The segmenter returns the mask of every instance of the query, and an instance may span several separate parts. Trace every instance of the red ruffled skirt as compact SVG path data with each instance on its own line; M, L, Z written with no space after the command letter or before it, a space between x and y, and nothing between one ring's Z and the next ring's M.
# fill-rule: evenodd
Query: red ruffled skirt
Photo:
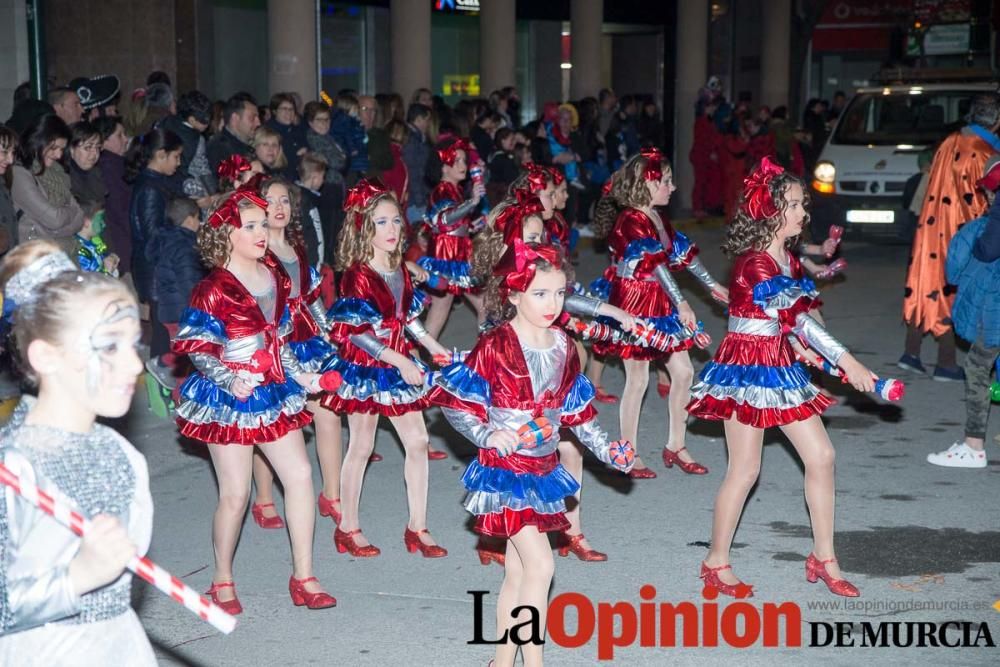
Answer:
M635 316L648 319L658 329L670 335L678 334L681 328L676 312L659 283L652 281L614 278L611 283L609 303L622 309ZM690 349L693 344L692 338L683 338L667 352L655 348L612 342L595 342L592 347L596 355L639 360L655 360L669 357L671 353Z

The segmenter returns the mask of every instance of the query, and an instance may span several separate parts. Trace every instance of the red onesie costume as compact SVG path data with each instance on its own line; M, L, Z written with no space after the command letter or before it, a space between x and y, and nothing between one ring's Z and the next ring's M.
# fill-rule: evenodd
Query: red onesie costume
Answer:
M702 370L698 382L691 390L692 400L687 409L691 415L705 419L726 420L734 414L739 422L759 428L783 425L821 413L833 403L811 383L808 373L795 359L794 351L782 330L795 324L797 315L817 308L821 305L813 282L804 276L800 263L791 253L787 254L789 265L783 268L765 251L749 251L736 258L731 277L728 331L713 358Z
M331 339L338 347L338 355L331 365L343 378L336 392L325 393L320 402L322 406L341 414L362 413L396 416L427 408L426 387L410 385L404 381L398 369L373 357L372 352L360 346L366 344L359 337L364 337L408 357L414 346L406 335L406 329L420 326L417 319L425 303L424 293L414 289L408 270L401 266L389 274L382 274L364 263L355 263L344 272L340 285L340 297L327 314L331 329ZM419 360L414 360L425 371Z
M194 289L189 306L182 316L179 332L173 343L173 352L189 355L197 370L180 386L181 403L176 410L181 435L207 443L251 445L272 442L310 423L311 416L305 410L305 391L290 376L290 365L295 364L294 355L290 361L284 351L293 329L288 304L291 282L286 273L268 257L263 261L274 277L274 316L266 319L259 302L228 269L217 267ZM237 377L244 377L257 385L248 400L240 401L228 389Z
M675 231L667 222L661 232L650 217L638 209L628 208L620 213L608 238L608 244L614 272L605 271L605 276L611 275L611 287L608 302L638 317L644 318L657 329L676 338L678 343L666 352L650 347L608 342L594 342L593 351L599 355L641 360L650 360L669 356L670 352L690 349L694 333L685 331L667 294L654 275L656 268L663 265L673 271L685 269L698 253L697 247L684 235Z

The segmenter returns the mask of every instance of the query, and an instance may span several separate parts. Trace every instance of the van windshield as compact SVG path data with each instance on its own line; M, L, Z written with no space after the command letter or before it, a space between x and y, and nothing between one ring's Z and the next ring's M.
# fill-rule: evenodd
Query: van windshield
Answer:
M893 92L888 95L880 93L859 93L852 100L840 119L833 140L836 144L863 145L894 145L905 144L920 146L933 144L963 125L972 99L979 91L929 91L914 95L907 91Z

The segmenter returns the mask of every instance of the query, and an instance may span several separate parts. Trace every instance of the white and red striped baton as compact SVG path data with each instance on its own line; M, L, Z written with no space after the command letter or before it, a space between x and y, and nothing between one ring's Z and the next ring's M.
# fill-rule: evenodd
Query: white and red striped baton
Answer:
M193 589L146 557L134 556L127 565L128 569L160 590L224 634L230 634L236 626L236 619ZM65 502L54 497L57 493L47 492L28 482L22 480L8 468L0 462L0 483L11 487L18 495L68 528L77 535L82 537L91 527L90 521L72 508Z

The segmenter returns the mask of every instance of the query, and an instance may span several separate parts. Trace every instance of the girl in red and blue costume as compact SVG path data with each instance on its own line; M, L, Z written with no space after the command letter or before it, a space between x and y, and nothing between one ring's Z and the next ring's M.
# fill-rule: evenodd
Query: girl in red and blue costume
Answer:
M817 293L792 251L807 220L802 182L765 157L745 182L739 212L728 228L725 250L736 258L731 277L728 331L711 362L703 368L687 409L694 417L724 421L729 460L727 473L716 498L710 551L701 568L701 577L721 592L738 597L749 597L753 588L735 578L729 564L729 550L748 494L756 482L760 465L764 430L776 426L784 432L801 458L805 469L805 494L813 530L814 547L806 562L806 576L813 583L820 577L837 595L858 596L859 590L840 576L833 548L834 502L834 451L820 416L831 403L810 381L805 369L795 359L797 352L805 358L802 342L845 373L847 381L861 391L870 391L875 387L872 374L822 327ZM790 330L796 337L785 338Z
M306 391L319 391L320 374L305 372L288 345L293 327L288 305L291 280L267 253L266 201L250 191L237 191L226 199L199 230L198 245L204 262L215 267L195 289L172 346L175 353L188 355L197 370L181 385L177 419L182 436L206 442L218 478L219 502L213 522L213 540L216 557L215 572L209 594L229 613L241 613L232 578L232 561L250 492L252 457L255 446L268 460L285 488L285 506L292 546L293 574L288 586L294 604L316 608L334 607L336 600L322 590L312 573L312 551L314 520L312 475L301 429L311 421L305 409Z
M303 371L324 373L335 368L336 352L328 338L328 326L321 296L322 275L309 264L300 216L299 189L282 179L256 177L246 185L258 191L268 204L268 256L289 275L291 282L288 304L292 329L288 344ZM340 519L340 475L342 463L341 419L338 415L319 406L320 394L312 394L307 401L306 408L311 415L316 434L316 448L323 484L317 502L321 516L330 516L336 524ZM284 529L284 523L275 508L273 498L273 472L260 455L254 455L254 478L256 497L250 511L256 523L263 528Z
M455 296L463 296L473 307L481 321L482 299L476 292L475 281L469 269L473 246L471 236L477 229L478 222L486 213L485 186L481 183L474 184L469 198L465 197L462 185L468 174L468 160L471 147L467 141L459 139L437 150L437 156L441 164L441 180L430 194L425 222L431 236L428 256L418 259L419 266L428 272L447 280L447 286L442 294L434 294L426 322L427 330L433 338L439 336L447 320Z
M670 272L686 269L702 282L715 299L725 302L728 298L728 290L716 282L697 257L698 249L686 236L676 231L657 214L656 207L666 205L674 188L671 169L657 149L646 149L629 160L614 176L610 194L602 200L595 222L598 232L609 229L608 244L615 271L611 281L610 303L646 321L659 331L677 341L667 350L619 342L596 342L593 347L595 354L624 358L626 381L620 412L621 435L633 442L637 436L640 407L648 382L649 361L664 359L674 385L668 400L669 438L662 451L663 463L669 468L675 464L688 474L706 474L708 469L692 459L685 446L688 393L694 374L688 351L700 326ZM653 471L638 461L631 475L640 479L657 477Z
M333 537L339 552L359 557L376 557L381 551L367 540L360 530L359 505L365 468L373 449L380 416L389 418L405 449L404 473L410 517L403 538L409 552L420 551L424 557L444 557L448 551L435 544L426 527L428 480L428 435L422 412L428 405L424 365L410 355L413 349L408 334L432 354L448 354L447 350L428 334L418 319L426 297L413 287L410 275L401 260L403 239L402 214L394 195L376 179L363 179L348 191L345 201L347 217L341 231L337 253L337 269L343 272L340 284L340 297L327 314L331 338L339 351L332 366L343 378L337 390L323 395L321 406L348 417L350 440L341 475L342 520Z
M498 636L506 636L515 619L512 611L525 604L540 612L543 629L554 561L546 532L567 530L565 498L577 492L579 485L558 461L559 427L567 428L602 461L626 472L635 460L629 443L612 443L596 421L592 386L582 374L572 339L554 323L562 310L567 281L562 254L557 247L523 243L519 238L499 262L487 290L487 306L495 321L504 322L482 336L465 361L442 369L431 395L433 402L441 406L448 421L479 448L479 455L467 468L462 480L468 492L464 506L476 517L475 530L482 535L507 538L504 581L497 601ZM544 417L554 428L528 448L519 448L518 428ZM510 642L497 645L496 664L513 665L518 646ZM525 664L542 664L542 646L528 643L522 647Z

